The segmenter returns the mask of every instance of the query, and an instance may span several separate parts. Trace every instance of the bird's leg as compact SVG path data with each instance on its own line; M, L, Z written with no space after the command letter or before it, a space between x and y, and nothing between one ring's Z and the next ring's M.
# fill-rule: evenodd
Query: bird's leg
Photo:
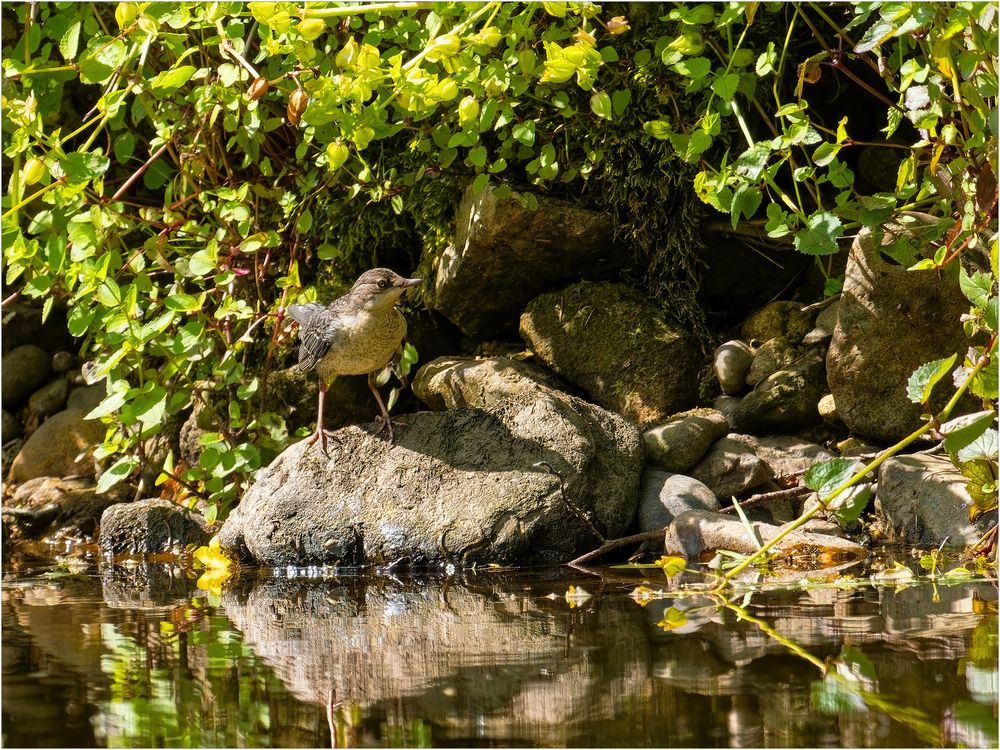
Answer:
M388 433L388 439L391 444L394 440L394 434L391 420L388 412L382 400L376 384L376 373L373 372L368 374L368 384L374 395L378 404L381 415L376 421L380 421L384 422L384 428Z
M324 425L324 405L327 386L325 381L321 376L319 386L317 424L315 434L307 441L307 445L311 445L318 440L324 455L326 452L326 431Z

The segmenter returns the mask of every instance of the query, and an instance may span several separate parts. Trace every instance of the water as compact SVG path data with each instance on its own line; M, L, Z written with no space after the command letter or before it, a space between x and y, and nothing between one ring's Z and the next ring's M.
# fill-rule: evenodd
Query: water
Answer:
M143 565L131 569L109 568L96 575L41 576L36 572L8 573L3 584L2 738L4 747L112 747L481 746L790 747L997 746L997 591L990 583L802 588L798 586L741 595L728 606L704 596L655 599L642 606L631 596L641 579L612 570L599 577L564 569L476 573L426 579L247 577L217 598L195 588L193 575L168 565ZM648 577L650 589L663 588L664 578Z

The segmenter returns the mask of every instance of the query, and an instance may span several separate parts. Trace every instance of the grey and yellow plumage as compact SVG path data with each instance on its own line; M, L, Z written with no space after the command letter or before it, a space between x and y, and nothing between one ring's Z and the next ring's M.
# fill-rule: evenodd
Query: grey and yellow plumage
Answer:
M421 279L407 279L388 269L378 268L362 273L349 292L327 305L313 303L291 306L287 312L300 326L299 371L316 370L319 377L319 405L316 434L309 441L319 440L325 451L325 432L323 424L323 408L326 390L337 375L367 374L369 385L377 401L390 441L394 438L391 422L375 383L376 374L400 356L406 333L406 321L396 304L405 291L421 283Z

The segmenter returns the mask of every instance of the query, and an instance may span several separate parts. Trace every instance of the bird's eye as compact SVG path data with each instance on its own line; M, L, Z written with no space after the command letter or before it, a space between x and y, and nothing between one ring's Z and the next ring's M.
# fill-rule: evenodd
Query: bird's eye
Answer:
M389 282L387 280L383 279L377 282L377 284L378 288L383 289L387 288L389 286Z

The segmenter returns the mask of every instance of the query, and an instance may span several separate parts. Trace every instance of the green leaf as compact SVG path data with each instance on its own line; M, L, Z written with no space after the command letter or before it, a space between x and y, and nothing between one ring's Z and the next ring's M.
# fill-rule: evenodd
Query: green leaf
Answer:
M592 112L599 117L610 120L612 119L612 104L611 97L605 92L600 92L594 91L590 99L590 107Z
M813 161L816 166L826 166L836 157L842 147L838 144L826 142L817 147L813 154Z
M204 294L197 296L184 293L172 293L164 299L164 305L168 310L172 310L176 312L192 312L201 309L204 302Z
M632 93L630 88L616 90L611 96L612 106L615 116L620 117L626 110L631 100Z
M816 463L809 467L804 476L804 484L809 488L819 492L823 496L852 477L855 472L861 465L856 459L846 458L838 458Z
M485 165L487 158L487 149L481 145L470 150L468 157L470 162L476 167L482 167Z
M175 92L191 78L196 71L196 67L188 65L164 71L156 75L150 82L150 87L154 94L159 97L167 96Z
M102 154L93 152L72 152L59 162L69 184L84 183L99 177L105 173L110 165L110 159Z
M741 216L749 219L754 215L762 200L762 192L757 188L747 184L741 184L734 194L730 210L732 225L734 230Z
M489 174L484 173L477 176L473 182L472 187L473 195L479 196L489 183Z
M530 147L534 145L535 139L535 124L533 120L526 120L525 122L519 123L513 127L511 133L513 138L523 145Z
M795 248L805 254L818 256L833 254L839 251L838 239L843 233L843 227L840 218L828 211L823 211L812 215L808 218L807 228L796 234L794 241Z
M1000 435L993 427L988 427L983 433L957 452L957 457L960 463L964 463L979 460L986 460L994 463L997 461L998 449L1000 445Z
M832 512L839 525L843 528L857 519L866 508L872 495L870 485L854 486L842 492L826 506Z
M75 61L77 55L81 34L82 22L78 21L71 25L63 35L59 43L59 50L63 57L67 62L71 62Z
M668 121L659 119L646 122L643 125L643 131L655 138L659 140L666 140L670 138L673 132Z
M983 434L992 424L997 414L992 409L971 414L960 416L950 420L941 426L939 430L945 436L944 447L950 453L954 454L969 445Z
M993 280L992 275L975 270L970 276L964 267L960 267L959 282L961 291L972 304L978 307L984 307L989 299L993 288Z
M99 494L106 492L112 487L129 477L134 470L139 464L138 460L130 456L127 456L120 459L103 473L97 483L95 491Z
M907 384L907 396L914 404L925 404L929 400L933 387L949 372L957 359L957 354L953 354L950 358L932 361L920 366L911 374Z
M731 73L724 76L716 78L711 85L712 90L721 98L727 101L733 99L739 84L739 75L735 73Z

